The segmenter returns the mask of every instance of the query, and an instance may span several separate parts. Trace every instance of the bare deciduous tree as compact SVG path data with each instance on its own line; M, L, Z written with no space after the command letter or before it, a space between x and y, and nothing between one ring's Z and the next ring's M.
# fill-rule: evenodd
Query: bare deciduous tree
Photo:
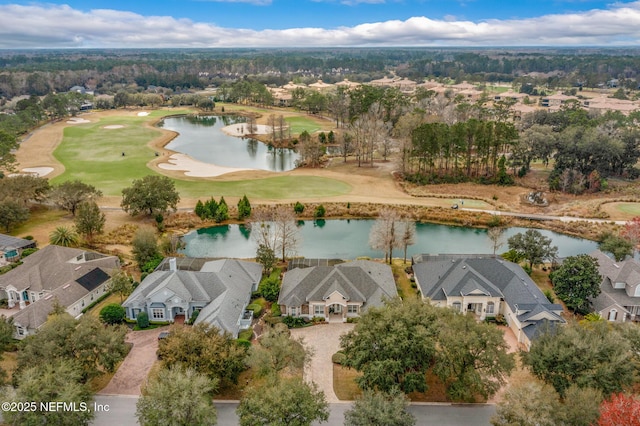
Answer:
M400 236L402 247L404 250L404 257L403 261L406 265L407 251L408 246L415 244L416 230L416 225L414 221L408 220L401 221Z
M493 252L493 256L496 257L496 252L505 242L501 240L504 232L504 228L497 226L496 227L492 227L488 229L487 234L492 243Z
M299 229L297 225L297 220L292 208L287 205L281 205L276 208L273 216L276 245L277 249L282 253L282 261L284 262L287 254L291 255L295 253L297 247L301 240Z
M282 261L285 261L287 256L294 254L301 240L296 217L292 208L288 205L280 205L270 210L259 210L254 213L251 221L249 224L251 231L252 238L258 243L258 246L262 245L276 252L282 253Z
M383 250L385 254L385 261L392 262L393 248L402 248L403 245L401 232L400 217L396 211L390 208L383 208L380 212L378 217L372 226L369 237L369 243L372 248L378 250Z

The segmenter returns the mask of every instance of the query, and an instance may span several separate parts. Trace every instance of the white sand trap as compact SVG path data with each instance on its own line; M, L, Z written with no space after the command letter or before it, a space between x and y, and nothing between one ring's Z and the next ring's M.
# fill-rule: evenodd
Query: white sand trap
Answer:
M67 124L84 124L89 123L92 121L76 117L74 117L67 121Z
M140 117L147 116L151 113L148 112L138 112L137 115L138 116Z
M247 123L239 123L227 126L226 126L221 129L223 132L229 135L238 137L247 136L249 135L248 127ZM253 134L258 135L263 135L271 133L272 129L271 126L257 124L255 126Z
M33 167L29 168L25 168L21 170L22 173L27 174L34 174L38 176L39 177L43 177L51 173L54 169L51 167Z
M120 129L126 127L123 125L108 125L103 127L105 129Z
M158 164L159 168L166 170L183 171L186 176L195 177L214 177L233 172L251 170L246 168L236 168L220 166L213 164L202 162L194 159L185 154L178 153L170 156L167 163L162 163Z

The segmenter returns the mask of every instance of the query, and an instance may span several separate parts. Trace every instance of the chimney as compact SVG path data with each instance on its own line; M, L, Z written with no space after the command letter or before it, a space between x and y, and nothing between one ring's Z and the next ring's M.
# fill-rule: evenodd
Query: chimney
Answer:
M169 270L173 272L177 271L177 267L176 258L170 258L169 261Z

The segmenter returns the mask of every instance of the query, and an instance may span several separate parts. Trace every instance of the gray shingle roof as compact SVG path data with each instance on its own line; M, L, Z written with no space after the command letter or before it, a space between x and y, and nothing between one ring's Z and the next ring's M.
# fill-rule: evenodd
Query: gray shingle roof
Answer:
M238 321L243 314L243 310L250 299L253 285L261 280L262 266L256 263L229 259L223 259L204 262L200 271L181 270L175 271L156 271L146 277L122 305L126 307L137 306L145 301L154 294L167 289L189 303L201 303L205 305L198 316L196 323L208 323L237 336L239 329Z
M364 303L363 307L374 306L380 306L384 298L391 298L397 295L397 291L390 266L376 262L361 260L331 266L318 266L291 270L286 273L283 281L278 304L292 306L299 306L306 302L323 300L335 291L340 292L348 301Z
M52 291L71 281L75 281L96 268L99 268L108 273L115 269L119 268L119 262L117 257L104 255L79 249L50 245L37 251L24 259L22 265L0 276L0 289L5 289L10 285L15 287L17 291L29 290L34 292L47 291ZM87 260L77 258L86 254Z
M56 289L49 295L30 304L12 316L14 323L30 330L35 330L42 326L47 320L49 315L53 309L55 301L65 308L75 303L91 292L79 283L73 281L65 285Z
M600 288L601 292L599 296L590 300L594 309L599 312L615 304L621 307L628 306L636 306L640 305L640 297L634 297L627 294L626 289L614 289L612 283L623 282L633 286L640 282L640 264L633 259L628 259L622 262L616 262L601 251L598 250L589 254L598 261L599 267L599 271L603 278Z
M534 316L542 313L558 321L564 321L557 313L561 311L562 307L556 304L551 304L537 286L519 265L488 255L483 256L449 255L435 256L421 255L414 257L413 271L424 297L434 300L446 300L446 295L455 296L468 295L474 291L500 298L510 306L512 312L520 312L518 319L525 322Z
M28 240L7 235L3 234L0 234L0 252L4 252L8 249L20 249L30 247L36 247L36 242L32 240Z

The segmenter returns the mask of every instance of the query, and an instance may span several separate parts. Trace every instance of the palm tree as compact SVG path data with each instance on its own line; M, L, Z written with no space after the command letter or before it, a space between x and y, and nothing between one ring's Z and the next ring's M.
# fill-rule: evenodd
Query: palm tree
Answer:
M77 233L70 228L61 226L55 228L51 233L49 237L50 244L68 247L78 246L79 238Z

